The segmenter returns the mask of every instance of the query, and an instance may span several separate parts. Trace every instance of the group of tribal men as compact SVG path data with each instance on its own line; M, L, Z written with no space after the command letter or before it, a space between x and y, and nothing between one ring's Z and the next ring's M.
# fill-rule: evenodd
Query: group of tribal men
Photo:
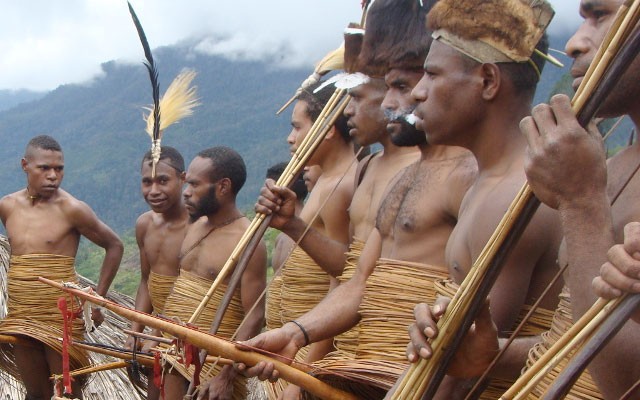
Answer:
M250 262L228 313L245 320L234 338L292 361L301 348L308 348L302 360L330 369L334 337L366 322L361 303L373 295L367 285L378 270L404 263L419 274L441 277L450 285L461 284L526 179L542 203L506 261L485 305L461 346L435 398L448 399L463 398L503 345L524 309L538 300L561 265L567 268L539 305L553 313L562 289L575 321L601 296L609 298L640 291L640 224L634 199L640 192L640 144L631 145L607 161L602 138L594 124L581 128L565 94L532 108L532 99L543 67L548 45L530 1L521 0L457 1L378 0L370 7L364 32L352 28L345 33L345 70L356 77L349 88L350 102L307 164L320 167L320 174L303 206L294 192L267 179L255 209L271 216L271 225L287 235L326 278L326 288L316 304L260 334L266 310L261 295L265 287L266 249L260 244ZM183 159L175 149L164 147L154 176L150 152L142 162L142 194L152 210L139 217L135 233L140 248L142 281L136 298L136 309L187 319L250 223L237 208L234 199L247 177L241 157L231 149L219 147L201 151L185 171ZM12 246L12 257L39 253L75 256L81 234L107 249L97 291L104 296L117 270L123 247L116 235L83 204L59 188L64 166L60 147L50 137L37 137L28 145L22 165L28 176L28 187L0 200L0 214ZM638 311L587 368L605 399L618 399L640 379ZM438 335L437 322L447 310L448 298L438 297L431 278L420 282L423 300L404 312L416 320L391 339L404 344L400 364L396 347L379 361L398 364L396 379L408 363L431 356L430 341ZM579 86L622 0L581 0L582 24L566 45L566 54L573 59L574 90ZM49 375L60 371L60 358L48 347L15 347L12 351L30 400L51 397ZM200 386L198 399L244 398L240 374L275 381L280 375L271 362L227 365ZM598 117L629 116L637 128L640 122L640 62L637 57L600 108ZM295 153L334 90L318 84L300 91L291 118L292 130L287 140ZM521 372L532 348L545 340L544 328L529 336L517 337L492 371L492 378L513 381ZM163 391L166 399L181 399L186 394L187 377L173 370L164 376ZM275 394L284 399L300 399L303 390L291 384ZM353 148L376 144L383 149L358 161ZM285 274L291 262L284 261L280 297L293 289ZM169 280L169 289L159 294L152 281ZM215 310L215 298L206 322L197 324L207 331ZM158 398L160 389L150 384L149 398ZM103 316L94 308L93 319L99 324ZM349 255L357 257L347 272Z

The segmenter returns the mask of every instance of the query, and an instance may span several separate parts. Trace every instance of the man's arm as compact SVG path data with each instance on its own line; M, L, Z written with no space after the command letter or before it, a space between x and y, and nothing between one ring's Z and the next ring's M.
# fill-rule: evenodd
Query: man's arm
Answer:
M74 207L72 215L73 220L73 224L80 234L105 250L105 255L101 269L97 286L97 293L101 296L105 296L119 268L123 252L123 245L116 233L100 220L89 206L85 202L78 201L78 205Z
M294 215L296 198L295 193L284 187L277 186L273 180L267 179L255 207L256 212L272 216L270 226L280 230L297 242L304 236L299 245L321 268L334 277L341 274L346 259L345 254L348 250L348 244L330 239L311 227L300 218Z
M290 360L294 357L298 350L308 344L330 338L351 328L360 320L358 309L363 296L367 279L371 274L380 255L381 239L377 229L374 229L366 243L353 277L333 290L315 307L296 321L298 324L291 322L286 323L280 328L266 332L248 341L247 345L263 349L283 356ZM238 365L240 370L251 376L257 376L261 379L272 379L277 378L278 374L273 372L273 363L261 363L247 370L245 365Z
M150 314L153 309L148 288L148 282L149 274L151 269L147 259L144 244L144 238L148 225L148 220L143 213L136 223L136 240L138 245L140 256L140 266L141 280L136 294L135 303L135 309ZM142 332L145 327L143 324L136 322L132 322L131 330L137 332ZM126 340L125 347L128 348L132 348L133 344L133 339L130 335Z
M592 124L587 131L579 125L571 109L569 99L561 94L552 98L549 105L539 105L534 108L532 116L522 121L521 126L529 144L529 158L527 168L527 175L534 191L541 201L559 210L566 244L566 256L569 266L565 279L570 289L574 320L582 315L594 303L596 296L592 289L591 282L599 273L601 267L606 261L607 252L614 245L614 236L609 199L606 192L607 175L604 148L600 134ZM589 369L606 398L618 398L638 379L640 363L637 356L637 344L640 340L640 331L631 321L622 329L590 365Z
M570 265L564 277L570 289L574 319L580 316L597 300L591 288L591 281L597 275L601 265L606 261L606 253L614 243L613 227L607 189L607 174L604 146L600 134L593 124L587 131L579 125L573 112L568 97L562 94L552 97L549 105L543 104L536 106L532 111L532 116L521 121L521 128L529 144L526 171L529 182L537 197L544 203L553 208L558 209L562 225L566 250L566 261Z
M542 205L537 211L513 250L506 260L498 277L489 294L492 319L496 325L501 337L508 336L513 329L515 322L526 304L531 304L538 298L527 298L538 295L545 288L533 286L546 286L557 270L557 255L561 237L557 212ZM562 284L557 284L542 302L543 307L554 309L558 302L558 296Z

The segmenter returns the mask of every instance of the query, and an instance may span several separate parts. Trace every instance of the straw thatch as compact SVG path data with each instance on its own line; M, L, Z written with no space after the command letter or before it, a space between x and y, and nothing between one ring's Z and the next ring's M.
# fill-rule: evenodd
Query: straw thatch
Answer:
M92 374L89 378L88 383L83 390L84 398L88 400L138 400L142 399L130 381L124 368ZM113 313L106 313L104 323L94 332L87 334L86 341L95 342L117 347L123 346L126 336L121 330L129 327L129 322ZM0 236L0 319L7 314L7 299L6 284L10 250L8 241L4 236ZM17 399L25 397L25 390L21 383L4 371L0 371L0 398ZM128 296L114 292L110 292L109 299L130 307L134 307L134 300ZM93 365L103 364L115 360L111 357L95 354L91 354L90 358ZM81 286L92 286L95 290L95 284L84 277L79 276Z

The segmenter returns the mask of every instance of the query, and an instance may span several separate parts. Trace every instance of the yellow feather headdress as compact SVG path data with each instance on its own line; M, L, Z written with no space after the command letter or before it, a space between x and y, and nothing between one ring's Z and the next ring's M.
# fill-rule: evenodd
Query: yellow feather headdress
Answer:
M200 104L197 97L195 86L190 86L196 75L196 71L189 69L184 69L172 82L159 102L159 106L161 117L158 138L154 140L154 127L155 119L153 110L153 106L149 107L143 107L150 112L143 117L146 122L146 131L152 139L152 151L153 169L152 174L155 175L155 166L159 160L161 152L160 144L163 135L164 129L184 118L193 114L193 109Z

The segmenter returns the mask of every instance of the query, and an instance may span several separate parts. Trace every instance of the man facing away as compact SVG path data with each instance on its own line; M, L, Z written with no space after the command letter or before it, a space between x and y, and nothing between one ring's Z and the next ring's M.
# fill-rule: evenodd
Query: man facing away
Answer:
M190 164L186 176L186 187L183 193L184 203L191 221L180 250L180 274L165 304L164 314L168 317L188 321L218 275L250 223L236 206L236 196L246 180L246 167L240 155L229 147L215 147L201 151ZM264 302L258 300L266 284L266 248L262 242L252 256L218 330L218 335L228 339L233 336L238 340L245 340L257 334L264 324ZM246 395L246 386L243 377L236 379L236 373L231 366L217 367L203 379L197 399L218 398L244 399ZM165 375L165 398L169 400L181 400L185 394L192 371L188 371L175 363L173 370ZM226 284L222 284L215 292L202 314L194 323L201 331L209 331L219 303L226 289Z
M140 264L141 280L136 296L135 306L137 310L147 313L163 314L165 302L179 273L179 252L188 224L188 214L182 199L182 189L185 179L185 166L183 156L173 147L163 146L158 164L156 166L155 177L152 173L152 158L150 150L144 155L141 165L141 188L144 199L152 209L139 216L136 222L136 239L140 253ZM149 372L147 399L158 399L160 394L153 382L153 371ZM145 326L133 321L131 329L136 332L142 332ZM143 351L153 348L157 343L153 341L144 342ZM129 336L124 347L132 348L134 343L133 337Z
M78 282L73 263L81 235L106 250L97 287L97 295L105 296L119 266L124 247L117 235L97 217L89 206L60 188L64 172L64 159L62 150L58 142L50 136L42 135L30 139L20 165L27 176L27 187L0 199L0 217L5 227L11 246L11 258L8 281L8 315L0 324L0 331L5 334L23 335L33 344L29 346L15 345L12 351L17 369L26 389L28 400L49 399L53 395L51 374L62 374L61 343L56 339L62 336L63 319L55 304L61 292L37 281L38 275L58 281ZM71 369L88 365L85 353L70 350ZM92 308L91 318L98 327L104 319L99 308ZM81 339L83 327L82 321L75 320L73 331L74 338ZM73 396L82 396L78 379L73 386Z

